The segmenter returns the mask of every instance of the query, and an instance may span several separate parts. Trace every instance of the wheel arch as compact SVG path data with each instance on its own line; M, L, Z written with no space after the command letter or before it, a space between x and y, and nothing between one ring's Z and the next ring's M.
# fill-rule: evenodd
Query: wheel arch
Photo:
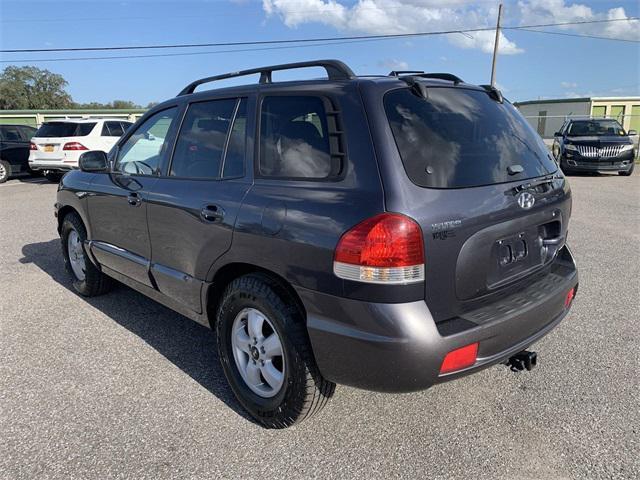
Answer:
M304 317L306 323L306 310L300 297L293 286L284 278L278 274L266 268L247 263L237 262L231 262L219 268L214 275L213 280L209 285L206 291L205 303L206 313L211 328L215 331L216 314L222 294L228 285L234 280L242 276L254 273L264 275L271 283L279 294L285 299L293 302L297 306Z

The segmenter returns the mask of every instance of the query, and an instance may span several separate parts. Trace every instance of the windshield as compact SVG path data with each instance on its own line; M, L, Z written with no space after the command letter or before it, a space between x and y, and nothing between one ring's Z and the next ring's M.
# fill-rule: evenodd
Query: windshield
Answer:
M96 123L84 123L62 122L46 122L39 128L34 136L39 138L54 137L63 137L86 136L92 131Z
M625 135L625 132L619 123L614 120L586 120L584 121L573 121L568 130L567 135L572 136L595 136L618 135Z
M408 88L391 91L384 96L385 110L406 171L410 179L419 186L438 188L457 188L486 185L533 178L555 172L557 167L541 138L515 108L509 102L500 103L494 100L484 91L459 88L429 87L427 100L412 93Z

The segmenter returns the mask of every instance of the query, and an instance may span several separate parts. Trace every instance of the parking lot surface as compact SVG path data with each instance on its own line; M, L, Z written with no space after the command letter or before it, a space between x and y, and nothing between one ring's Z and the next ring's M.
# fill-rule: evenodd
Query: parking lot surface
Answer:
M381 478L640 478L640 245L640 176L603 175L570 177L574 198L569 240L580 268L580 288L571 315L554 331L533 348L539 353L539 367L530 373L511 373L503 365L417 394L387 395L339 387L330 405L316 418L284 431L264 430L247 418L234 399L220 369L211 332L123 286L105 296L85 300L74 293L63 265L53 214L56 186L41 180L11 180L0 188L0 479L67 478Z

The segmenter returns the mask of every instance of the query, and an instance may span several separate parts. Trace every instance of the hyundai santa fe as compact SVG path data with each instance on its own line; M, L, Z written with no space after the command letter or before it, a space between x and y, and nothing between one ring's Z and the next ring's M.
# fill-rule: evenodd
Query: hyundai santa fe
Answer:
M544 144L520 114L494 87L469 85L450 73L394 72L387 76L357 77L342 61L326 60L259 68L205 78L191 83L179 95L149 110L108 152L84 152L79 168L63 176L55 207L65 264L80 295L91 296L107 292L115 279L215 331L220 362L233 392L247 411L265 427L285 428L321 410L339 384L384 392L417 391L503 362L515 370L532 369L538 357L526 349L557 326L569 311L578 286L577 268L566 242L571 211L571 189ZM273 82L273 71L320 66L328 72L325 79ZM259 73L257 84L194 92L202 83Z

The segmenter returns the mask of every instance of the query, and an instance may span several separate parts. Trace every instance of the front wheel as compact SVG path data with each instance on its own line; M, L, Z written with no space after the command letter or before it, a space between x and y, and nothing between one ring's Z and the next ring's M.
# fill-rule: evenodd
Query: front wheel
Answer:
M8 180L10 175L11 175L11 167L9 163L3 160L0 160L0 183L4 183Z
M317 368L307 336L303 314L295 303L278 284L269 277L261 274L250 274L232 281L225 290L218 309L216 328L219 356L226 377L235 395L251 416L264 426L270 428L285 428L301 421L322 409L334 393L335 384L324 379Z
M90 260L85 249L85 242L87 238L86 229L79 215L75 213L69 213L64 218L61 229L61 239L63 256L66 269L72 277L74 289L80 294L84 296L96 296L105 293L111 289L112 285L112 280L97 269Z

